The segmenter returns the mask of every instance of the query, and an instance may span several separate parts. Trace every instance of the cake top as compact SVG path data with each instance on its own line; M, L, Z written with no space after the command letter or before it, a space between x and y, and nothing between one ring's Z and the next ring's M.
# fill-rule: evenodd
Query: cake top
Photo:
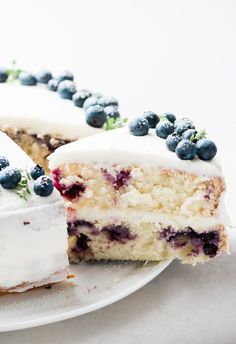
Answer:
M144 136L139 136L131 135L128 128L122 128L106 132L71 143L58 148L49 158L49 167L53 169L57 168L60 164L77 162L111 164L113 163L122 165L139 164L146 166L156 166L164 168L169 168L184 171L201 176L221 176L221 171L220 166L216 158L209 161L205 161L195 158L192 160L182 160L178 158L176 154L167 149L164 139L157 136L154 129L149 129L149 132Z
M28 130L32 134L36 133L40 135L52 134L50 135L73 140L81 137L85 137L99 132L99 129L91 126L87 124L84 113L82 109L73 105L72 101L60 98L56 92L51 92L43 85L39 85L36 87L30 87L19 85L18 81L11 83L0 84L0 95L1 99L0 114L0 126L9 126L12 128Z
M1 149L0 164L0 210L1 214L8 211L17 211L23 208L31 208L42 205L53 203L58 201L62 202L58 192L53 186L52 182L44 173L43 169L39 166L34 164L32 160L4 133L0 132L0 145Z

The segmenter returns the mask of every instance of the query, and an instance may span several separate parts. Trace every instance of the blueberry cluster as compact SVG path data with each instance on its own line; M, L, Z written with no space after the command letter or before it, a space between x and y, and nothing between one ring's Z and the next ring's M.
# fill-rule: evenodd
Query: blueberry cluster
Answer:
M187 118L176 119L176 116L170 113L166 113L160 116L150 111L144 113L142 117L132 120L129 124L130 133L136 136L144 136L148 134L150 128L154 128L157 136L166 140L166 145L169 150L176 153L177 156L182 160L191 160L197 156L202 160L207 161L213 159L217 152L217 148L214 142L206 138L206 132L203 130L198 132L195 128L194 122Z
M44 69L35 74L35 75L27 71L20 71L19 69L16 77L22 85L29 86L34 86L38 83L47 85L47 87L50 91L57 92L61 98L65 99L72 100L75 106L82 108L84 108L86 118L86 122L91 126L97 128L101 128L106 123L108 119L112 119L108 124L108 126L104 129L109 130L123 125L118 108L118 103L116 99L112 97L106 97L98 93L91 93L90 91L82 89L81 90L77 90L73 74L67 71L63 72L56 77L54 77L50 71ZM0 83L5 82L10 78L9 74L14 72L17 70L8 70L4 68L0 68Z
M40 196L49 196L53 191L54 186L52 181L49 177L45 176L44 170L40 165L36 165L29 170L29 172L26 172L14 167L11 167L9 162L6 157L0 156L0 185L4 188L10 190L15 190L18 195L23 198L27 200L27 194L31 194L28 185L28 181L33 178L34 184L33 188L35 193Z

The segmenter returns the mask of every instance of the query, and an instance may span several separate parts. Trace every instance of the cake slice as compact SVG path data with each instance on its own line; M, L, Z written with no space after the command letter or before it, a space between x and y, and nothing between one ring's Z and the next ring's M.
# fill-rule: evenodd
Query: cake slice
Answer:
M64 203L60 196L59 192L54 188L52 183L49 178L43 175L43 170L36 164L5 134L0 131L0 235L0 293L17 292L21 292L31 288L42 286L47 284L62 281L67 277L68 270L66 216Z
M69 254L71 261L96 259L159 261L164 259L179 258L185 263L205 262L219 254L228 250L228 245L225 229L226 219L222 200L222 196L225 188L223 176L216 158L211 161L204 161L197 158L188 161L179 159L176 154L168 150L163 139L157 136L154 130L150 129L148 135L142 136L132 136L127 127L86 138L59 148L50 157L50 165L55 185L65 200L67 207L69 242Z

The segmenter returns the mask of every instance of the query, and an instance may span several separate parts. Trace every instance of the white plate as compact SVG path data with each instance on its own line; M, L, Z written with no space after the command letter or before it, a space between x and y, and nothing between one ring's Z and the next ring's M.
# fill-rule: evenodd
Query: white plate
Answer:
M40 288L21 294L4 295L0 297L0 332L21 329L43 325L67 319L93 311L115 302L134 292L146 284L163 271L172 261L167 261L158 263L148 263L134 262L124 263L120 262L108 263L82 263L72 266L72 272L77 276L65 283L53 285L51 289Z

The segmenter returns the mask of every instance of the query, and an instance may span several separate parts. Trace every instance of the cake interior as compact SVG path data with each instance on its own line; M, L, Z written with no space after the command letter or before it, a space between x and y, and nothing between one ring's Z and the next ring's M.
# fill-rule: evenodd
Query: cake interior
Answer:
M116 164L110 165L88 164L82 163L74 164L63 164L52 171L54 184L64 198L67 205L68 216L69 254L71 261L75 262L82 259L152 260L157 261L176 257L187 263L204 262L227 250L227 240L223 224L218 222L217 213L221 194L225 188L222 179L218 177L200 178L182 171L165 169L158 167L146 167L137 165L121 166Z
M5 127L0 129L4 132L14 141L30 156L32 160L37 162L41 166L44 168L47 173L49 173L47 158L50 154L54 152L57 148L63 145L71 142L71 140L62 138L58 136L52 136L48 134L44 135L33 134L26 131L28 130L21 129L15 130L9 127Z

